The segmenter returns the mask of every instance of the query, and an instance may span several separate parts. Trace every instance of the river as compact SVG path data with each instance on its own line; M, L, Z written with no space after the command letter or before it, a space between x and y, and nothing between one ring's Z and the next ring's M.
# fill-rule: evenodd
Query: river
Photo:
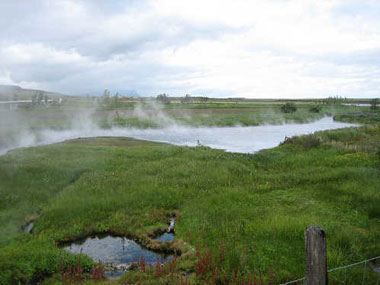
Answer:
M333 117L326 117L312 123L296 124L268 125L242 127L238 126L232 127L201 127L171 126L160 129L149 129L117 128L111 129L85 128L59 131L55 130L45 130L38 133L38 135L31 133L27 133L20 135L20 139L11 147L0 150L0 154L4 154L11 149L56 143L71 139L89 137L109 136L110 137L129 137L144 140L167 143L177 145L195 146L199 144L217 149L221 149L229 152L248 153L254 153L260 150L276 147L287 137L309 134L319 131L349 127L358 126L358 125L333 121Z

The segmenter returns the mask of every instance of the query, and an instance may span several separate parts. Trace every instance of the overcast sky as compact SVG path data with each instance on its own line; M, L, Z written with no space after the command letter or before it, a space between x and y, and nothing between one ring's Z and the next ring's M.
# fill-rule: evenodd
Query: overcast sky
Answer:
M176 97L186 94L221 97L282 98L304 98L333 96L354 97L380 97L380 1L348 0L267 0L256 1L188 0L124 1L76 0L68 1L0 0L0 84L13 84L28 88L36 88L72 94L101 93L106 87L112 91L134 90L144 96L153 96L163 92Z

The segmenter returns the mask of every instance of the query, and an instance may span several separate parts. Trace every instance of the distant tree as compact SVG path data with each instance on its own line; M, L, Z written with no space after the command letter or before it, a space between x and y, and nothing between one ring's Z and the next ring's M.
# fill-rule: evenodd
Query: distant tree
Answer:
M156 100L164 104L169 104L170 102L170 98L169 100L168 94L167 96L164 92L164 94L161 94L157 95L156 99L158 99Z
M37 104L37 95L35 92L32 96L32 104L35 105Z
M375 110L378 108L379 100L378 98L375 98L371 100L371 104L370 109Z
M333 97L327 97L329 98L325 99L325 103L328 104L337 105L341 104L345 102L347 102L347 98L344 98L340 96L337 95Z
M185 97L184 96L181 100L181 103L191 103L193 102L193 98L190 96L192 95L186 94Z
M293 103L288 102L288 103L285 104L281 106L281 111L284 113L292 113L296 111L297 109L296 105Z
M118 105L120 96L119 92L117 92L113 97L113 103L114 105Z
M105 89L103 93L102 103L106 105L110 103L110 91L107 89Z
M108 97L109 99L110 95L110 91L107 89L105 89L103 93L104 98L105 97Z
M37 98L37 104L41 105L43 101L44 97L43 93L42 91L38 91Z

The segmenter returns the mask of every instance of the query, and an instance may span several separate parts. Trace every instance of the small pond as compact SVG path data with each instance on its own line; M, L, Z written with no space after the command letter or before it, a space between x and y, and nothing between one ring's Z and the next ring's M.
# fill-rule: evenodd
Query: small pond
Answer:
M128 269L129 265L133 262L137 262L144 258L146 264L156 264L158 259L162 264L172 259L173 255L164 255L142 248L139 244L132 240L122 237L108 236L96 236L90 237L83 241L73 243L65 247L65 249L73 253L79 254L80 252L89 256L97 262L101 261L104 264L111 265L106 272L106 277L114 276L118 276ZM172 241L175 236L171 233L166 233L157 239L159 240L166 241Z

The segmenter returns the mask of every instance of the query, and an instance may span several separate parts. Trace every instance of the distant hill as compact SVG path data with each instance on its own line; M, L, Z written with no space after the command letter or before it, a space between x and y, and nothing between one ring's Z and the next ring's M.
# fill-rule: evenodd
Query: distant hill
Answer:
M70 95L59 94L61 93L59 93L46 91L42 90L28 89L24 89L18 86L10 85L0 85L0 101L24 100L31 100L33 95L39 94L42 92L43 97L44 96L48 96L50 100L51 99L56 99L65 97Z

